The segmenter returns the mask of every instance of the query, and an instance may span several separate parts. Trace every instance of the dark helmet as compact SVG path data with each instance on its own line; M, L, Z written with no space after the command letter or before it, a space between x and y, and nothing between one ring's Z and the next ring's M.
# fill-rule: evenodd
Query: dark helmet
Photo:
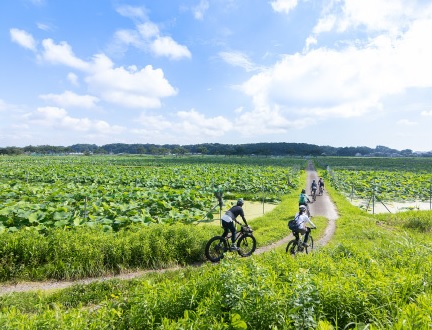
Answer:
M237 201L237 206L243 206L244 202L245 201L241 198L240 197Z
M299 206L299 211L301 212L305 212L307 210L306 206L302 205Z
M301 193L306 193L305 189L302 189Z

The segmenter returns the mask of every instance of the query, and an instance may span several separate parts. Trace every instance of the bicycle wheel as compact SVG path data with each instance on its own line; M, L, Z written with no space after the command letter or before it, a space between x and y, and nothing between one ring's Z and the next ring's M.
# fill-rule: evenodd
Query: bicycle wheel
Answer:
M294 239L294 240L289 241L286 248L286 253L290 253L291 255L295 255L300 252L303 252L299 250L298 242Z
M308 239L308 247L305 247L304 249L306 254L309 254L307 253L312 252L314 246L313 237L310 235Z
M256 240L254 236L248 235L244 235L239 238L237 242L238 252L240 255L244 257L252 255L256 248Z
M221 258L222 260L223 256L224 252L228 250L228 244L226 240L226 239L221 236L215 236L208 241L205 248L205 254L208 260L212 262L218 262Z

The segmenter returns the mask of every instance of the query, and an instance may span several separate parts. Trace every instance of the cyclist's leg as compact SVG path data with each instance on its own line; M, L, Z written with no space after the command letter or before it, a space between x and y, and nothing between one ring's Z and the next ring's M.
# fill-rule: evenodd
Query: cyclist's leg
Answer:
M228 228L231 232L232 236L231 237L232 244L234 245L236 238L236 229L235 222L233 221L229 222L227 222L228 226Z
M222 226L224 230L223 234L222 235L223 238L227 237L228 234L230 230L227 224L228 224L227 222L222 220Z
M311 229L307 227L305 231L304 241L302 242L307 243L310 231L311 231Z

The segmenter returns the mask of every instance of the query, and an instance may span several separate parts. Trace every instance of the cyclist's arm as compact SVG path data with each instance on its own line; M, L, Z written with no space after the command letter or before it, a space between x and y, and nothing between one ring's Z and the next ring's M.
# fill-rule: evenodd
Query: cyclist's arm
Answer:
M311 221L309 217L307 222L313 227L311 228L316 228L316 227L312 221Z
M243 221L246 226L248 226L244 213L243 208L240 214L240 216L241 216Z

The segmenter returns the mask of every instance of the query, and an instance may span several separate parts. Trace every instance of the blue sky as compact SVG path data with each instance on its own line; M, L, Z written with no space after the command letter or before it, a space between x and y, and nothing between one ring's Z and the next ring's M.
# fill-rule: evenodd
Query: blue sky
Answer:
M185 144L214 143L297 142L338 147L383 145L401 150L432 151L432 2L419 0L172 0L78 0L70 1L48 0L1 0L0 8L0 146L54 145L126 143Z

